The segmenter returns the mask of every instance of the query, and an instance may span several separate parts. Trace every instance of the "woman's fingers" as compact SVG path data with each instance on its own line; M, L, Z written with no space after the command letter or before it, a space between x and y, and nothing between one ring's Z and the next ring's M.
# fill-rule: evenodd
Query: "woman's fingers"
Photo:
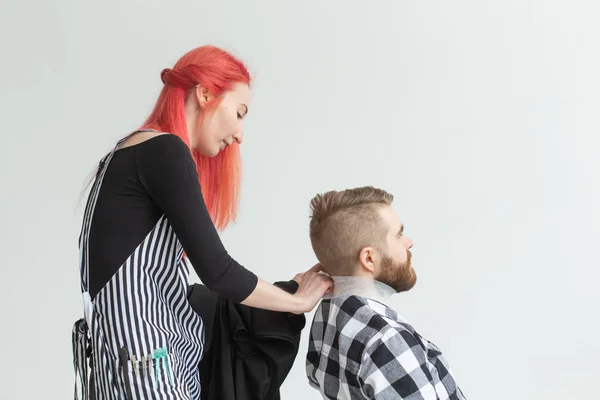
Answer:
M316 273L317 277L321 282L326 294L333 286L333 279L328 275L320 273Z
M319 272L323 271L323 269L322 264L318 263L316 264L307 271L314 272Z

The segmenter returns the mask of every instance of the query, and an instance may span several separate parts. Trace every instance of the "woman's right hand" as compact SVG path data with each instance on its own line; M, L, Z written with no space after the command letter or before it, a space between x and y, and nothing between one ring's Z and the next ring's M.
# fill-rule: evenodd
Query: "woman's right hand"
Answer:
M298 313L298 314L310 312L322 298L325 294L330 292L333 288L333 281L331 277L323 272L323 267L319 264L317 264L305 272L296 276L295 279L299 284L299 288L294 295L295 296L302 300L302 306Z
M319 263L305 272L297 275L294 279L299 285L298 290L293 295L259 278L256 286L254 290L241 304L262 309L283 312L290 312L296 314L302 314L311 311L321 299L324 295L333 289L333 281L331 277L324 273Z

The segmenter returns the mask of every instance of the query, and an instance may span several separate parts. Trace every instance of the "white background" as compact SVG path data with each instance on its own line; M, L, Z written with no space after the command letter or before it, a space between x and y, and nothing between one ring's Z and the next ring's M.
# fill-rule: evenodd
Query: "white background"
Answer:
M415 289L392 300L395 308L425 336L443 348L468 399L600 399L599 243L600 239L600 116L600 33L597 2L578 0L336 1L160 1L4 0L0 9L1 215L1 398L6 399L64 399L72 396L71 325L82 314L77 258L81 208L77 203L87 175L113 142L144 121L160 89L159 73L187 51L202 44L217 44L243 58L254 76L253 97L245 132L243 197L239 221L222 235L233 257L269 281L287 279L315 263L308 239L308 202L317 192L371 184L390 190L396 197L396 207L415 243L413 260L420 279ZM307 383L303 372L308 328L296 363L281 391L284 400L321 398Z

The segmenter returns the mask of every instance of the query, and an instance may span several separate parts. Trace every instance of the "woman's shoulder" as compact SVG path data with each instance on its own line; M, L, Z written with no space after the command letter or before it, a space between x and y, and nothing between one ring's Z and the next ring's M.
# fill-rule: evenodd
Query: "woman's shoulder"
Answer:
M125 152L131 151L137 165L138 170L140 174L155 173L161 170L163 174L169 171L180 173L189 171L196 172L196 165L191 152L188 146L180 137L175 134L160 132L142 132L135 142L124 142L125 146L118 151ZM133 135L133 137L137 136L138 134Z
M148 131L141 131L133 134L123 142L121 144L118 150L125 150L129 148L143 149L148 148L148 149L169 147L180 148L187 148L187 145L176 135L168 132Z
M124 152L131 151L136 167L138 176L144 186L151 192L151 196L157 198L165 193L183 189L198 183L197 167L189 147L177 134L158 132L143 133L137 142L130 142L130 145L119 150Z

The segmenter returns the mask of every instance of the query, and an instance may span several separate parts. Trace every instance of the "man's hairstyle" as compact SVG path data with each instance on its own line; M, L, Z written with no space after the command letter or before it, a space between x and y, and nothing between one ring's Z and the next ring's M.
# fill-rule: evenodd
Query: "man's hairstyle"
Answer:
M330 191L316 196L311 200L310 235L311 243L316 256L327 272L332 275L342 276L351 275L357 263L360 252L364 247L372 246L381 250L386 250L385 239L387 232L387 227L379 213L381 207L391 205L394 196L383 190L368 186L339 191Z

